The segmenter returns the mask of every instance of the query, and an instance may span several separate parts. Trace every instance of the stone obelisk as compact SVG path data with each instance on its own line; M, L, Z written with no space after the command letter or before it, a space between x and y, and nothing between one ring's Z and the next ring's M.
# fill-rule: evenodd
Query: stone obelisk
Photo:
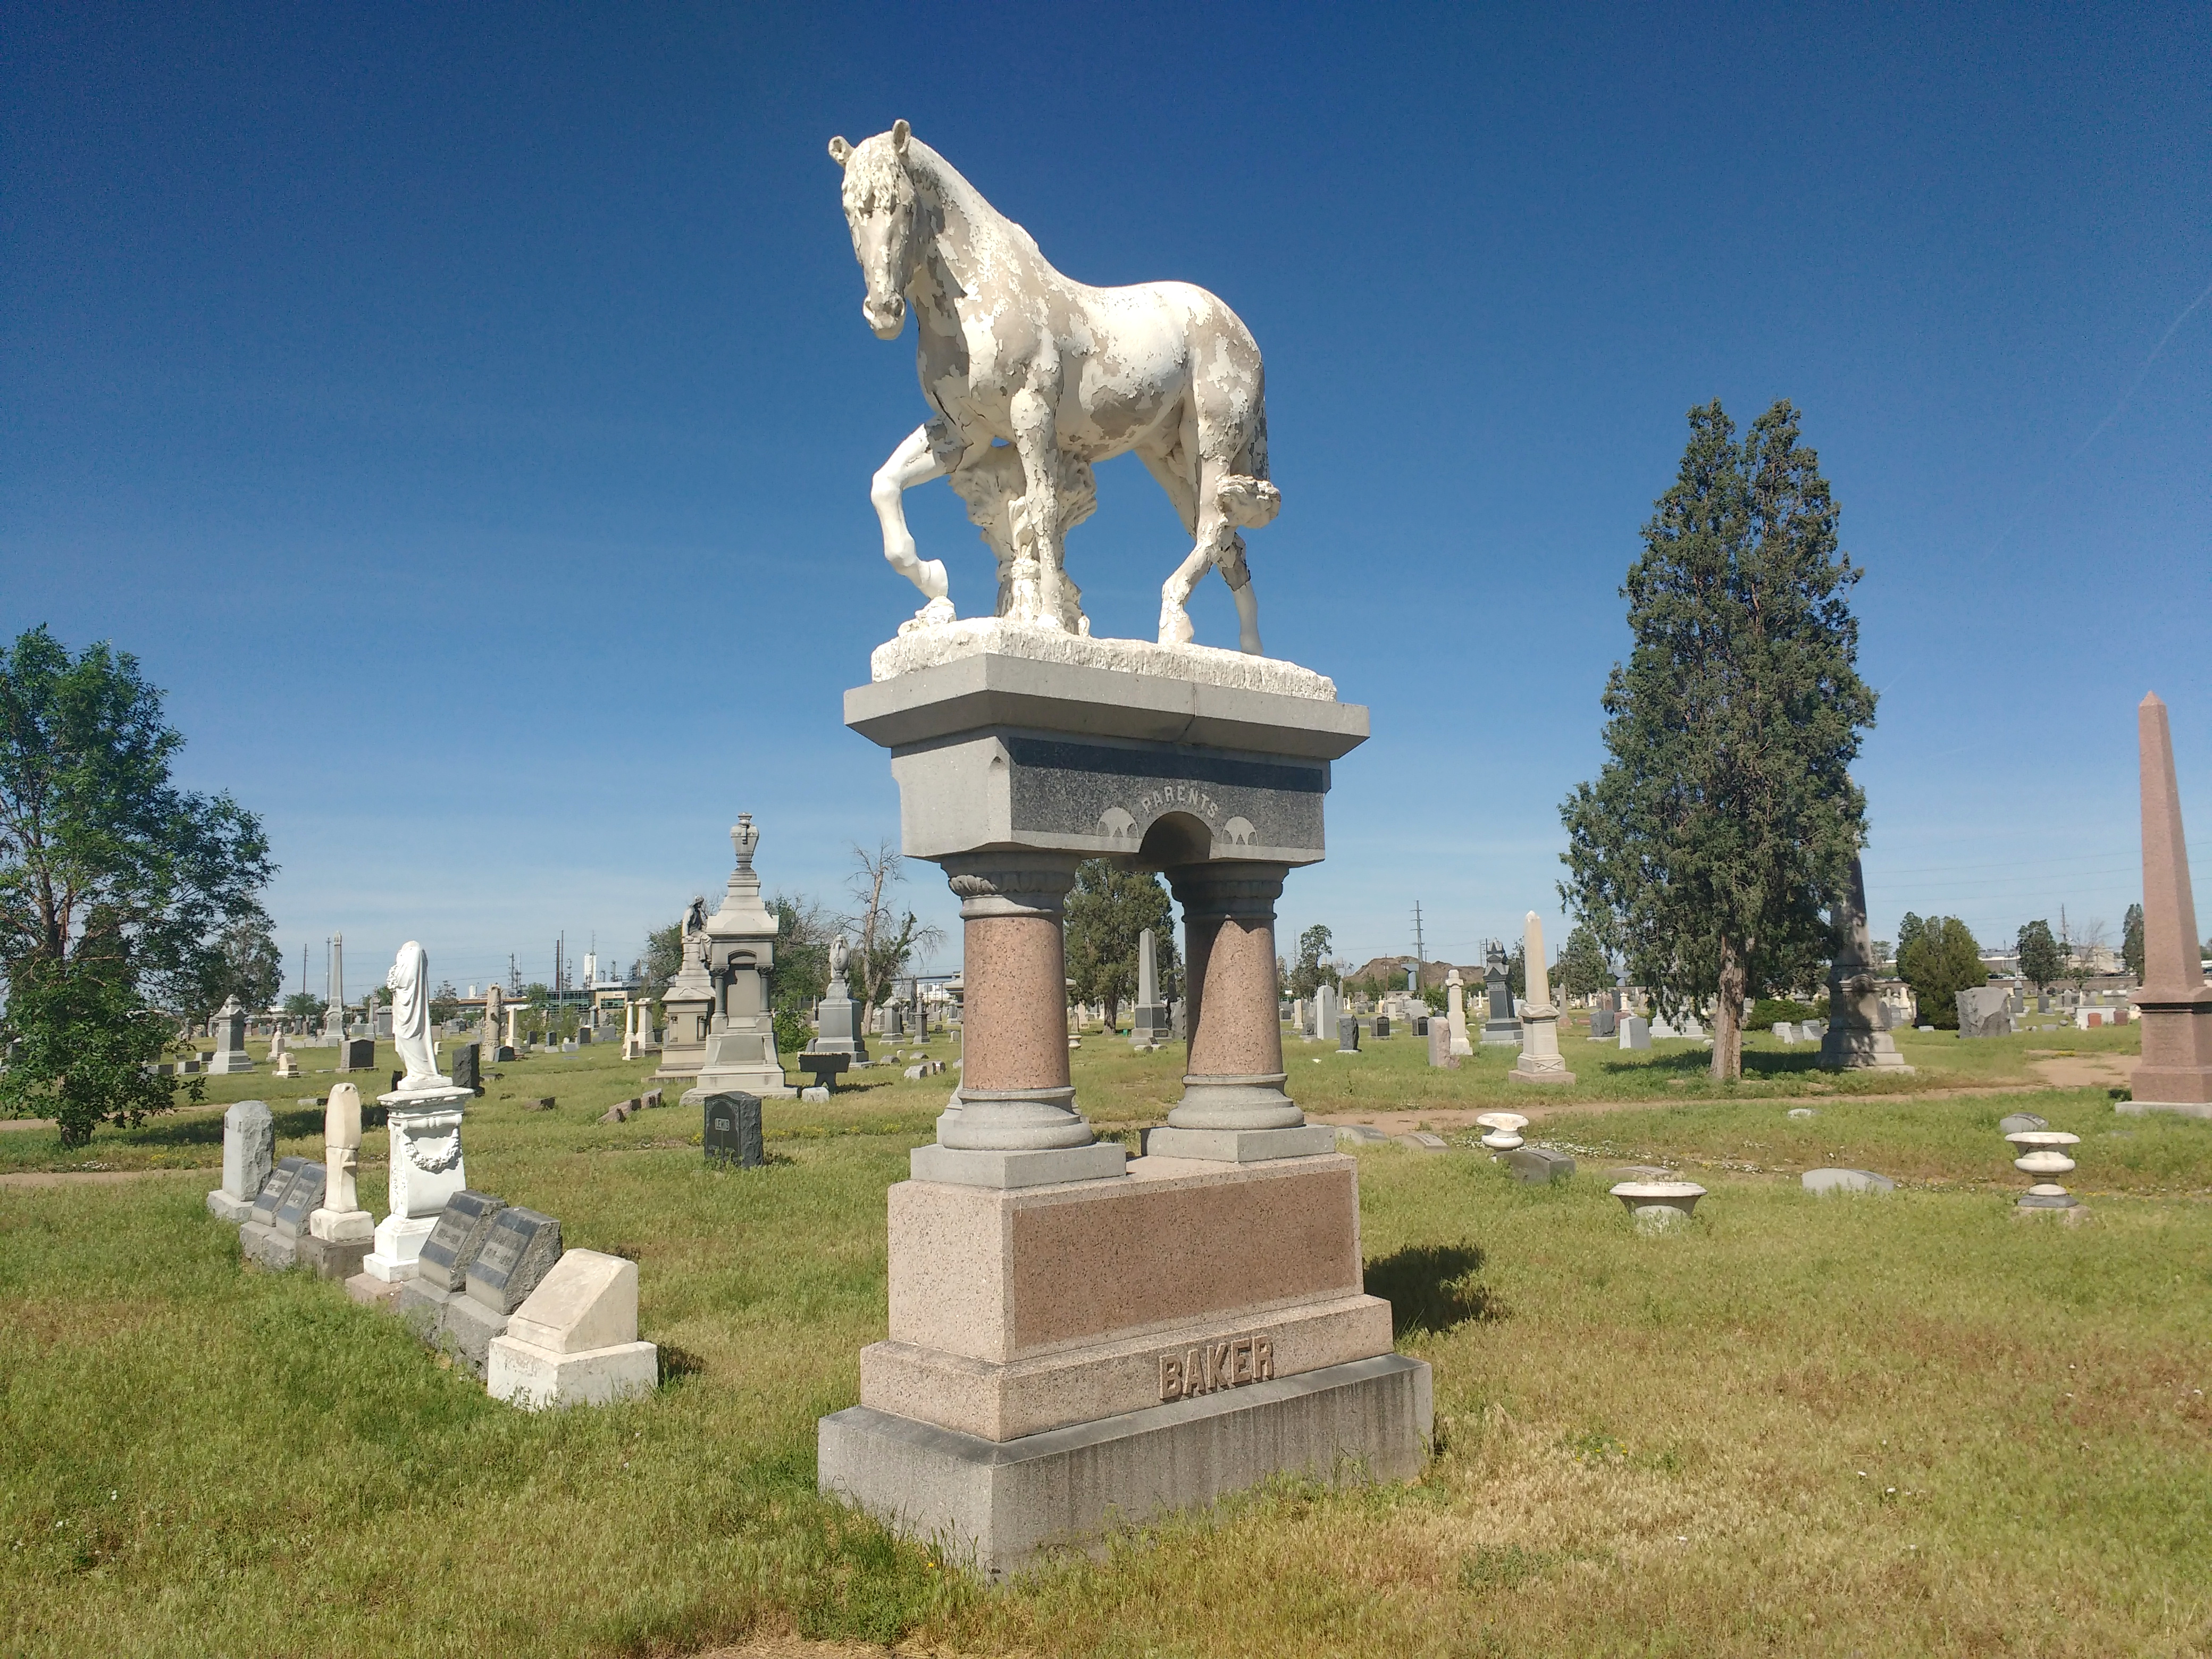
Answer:
M1880 1024L1880 998L1873 969L1871 942L1862 860L1854 855L1849 896L1834 916L1837 953L1829 976L1831 1006L1829 1024L1822 1038L1818 1064L1826 1069L1878 1068L1909 1072L1914 1069L1904 1060L1893 1036Z
M1163 1047L1170 1039L1169 1012L1158 992L1156 933L1147 927L1139 933L1137 997L1132 1019L1131 1044L1133 1048L1147 1051Z
M2166 704L2152 693L2138 706L2144 926L2143 983L2132 997L2142 1017L2142 1060L2131 1080L2132 1098L2118 1105L2124 1114L2160 1110L2212 1118L2212 988L2204 980Z
M1522 1051L1516 1066L1508 1074L1510 1080L1524 1083L1572 1085L1576 1079L1565 1067L1558 1046L1559 1010L1550 995L1540 919L1532 911L1524 919L1527 1005L1521 1017Z

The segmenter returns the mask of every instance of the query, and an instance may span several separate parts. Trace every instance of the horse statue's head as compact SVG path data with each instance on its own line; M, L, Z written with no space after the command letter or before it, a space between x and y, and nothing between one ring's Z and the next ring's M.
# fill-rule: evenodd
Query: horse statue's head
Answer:
M864 316L878 338L894 339L901 333L906 312L905 291L914 273L917 192L905 167L910 126L901 118L890 131L853 145L839 136L829 143L829 154L843 169L842 202L858 260L863 270L866 289L862 306Z

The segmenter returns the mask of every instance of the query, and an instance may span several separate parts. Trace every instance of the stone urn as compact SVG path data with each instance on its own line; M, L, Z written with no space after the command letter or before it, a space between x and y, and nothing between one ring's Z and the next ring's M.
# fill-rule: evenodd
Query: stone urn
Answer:
M1621 1200L1631 1214L1639 1232L1662 1231L1686 1222L1707 1189L1694 1182L1681 1181L1648 1180L1620 1182L1610 1188L1612 1194Z
M2018 1203L2022 1210L2059 1210L2075 1207L2079 1201L2052 1178L2069 1173L2076 1167L2075 1160L2063 1149L2078 1146L2080 1138L2074 1133L2045 1129L2015 1131L2004 1138L2015 1149L2014 1168L2038 1179Z
M1493 1152L1503 1152L1517 1149L1524 1144L1521 1131L1528 1127L1529 1121L1526 1116L1510 1112L1493 1112L1480 1115L1475 1121L1477 1125L1490 1131L1481 1138L1481 1144Z

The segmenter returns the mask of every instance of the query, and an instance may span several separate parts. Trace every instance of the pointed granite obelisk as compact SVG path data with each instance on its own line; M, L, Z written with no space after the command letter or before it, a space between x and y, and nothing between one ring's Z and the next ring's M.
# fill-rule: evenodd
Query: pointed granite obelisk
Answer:
M1817 1063L1825 1069L1876 1068L1911 1072L1889 1032L1880 1029L1880 995L1875 983L1862 859L1854 854L1849 893L1832 911L1837 950L1830 974L1830 1017Z
M2147 695L2138 709L2140 753L2144 927L2144 981L2132 997L2142 1017L2142 1059L2131 1080L2132 1100L2119 1103L2121 1112L2167 1111L2212 1118L2212 990L2203 975L2166 704L2154 694Z

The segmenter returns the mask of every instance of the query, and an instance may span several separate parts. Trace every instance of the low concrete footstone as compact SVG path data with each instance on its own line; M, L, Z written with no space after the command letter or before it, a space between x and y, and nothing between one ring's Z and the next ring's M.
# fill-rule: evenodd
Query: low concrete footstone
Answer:
M1547 1184L1571 1178L1577 1167L1571 1156L1545 1147L1525 1145L1501 1154L1498 1160L1507 1167L1517 1181L1532 1184Z
M576 1249L564 1254L508 1319L505 1330L489 1341L486 1381L490 1395L532 1410L611 1402L652 1392L658 1381L657 1346L637 1340L637 1270L635 1262L599 1252Z
M1816 1194L1887 1194L1896 1190L1896 1183L1893 1179L1869 1170L1837 1168L1825 1168L1806 1171L1800 1179L1804 1191Z

